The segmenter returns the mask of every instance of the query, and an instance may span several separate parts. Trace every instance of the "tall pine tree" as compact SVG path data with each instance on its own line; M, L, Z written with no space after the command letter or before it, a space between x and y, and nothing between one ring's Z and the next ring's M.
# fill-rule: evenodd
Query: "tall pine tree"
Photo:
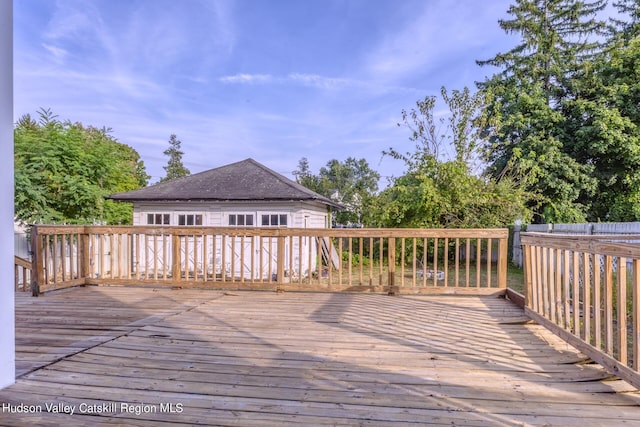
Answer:
M184 165L182 161L182 157L184 153L181 149L181 142L174 133L170 135L169 144L171 146L162 153L169 157L167 165L163 167L166 172L166 176L159 181L162 182L181 177L190 175L190 171Z
M575 136L565 133L566 119L562 112L562 104L572 96L575 80L585 61L598 52L598 44L591 41L606 28L604 24L593 17L606 6L605 0L596 0L589 2L573 0L519 0L507 10L512 19L499 21L500 26L508 33L520 35L520 43L508 52L498 54L493 58L477 63L499 67L501 71L480 85L492 100L488 107L489 124L486 129L489 142L487 153L491 173L497 177L508 175L517 180L531 195L530 206L536 214L535 221L577 221L585 219L588 207L580 202L595 191L596 183L592 175L593 165L578 162L570 154L566 144Z
M612 32L614 41L621 39L627 44L635 37L640 34L640 0L617 0L612 3L622 17L612 19Z

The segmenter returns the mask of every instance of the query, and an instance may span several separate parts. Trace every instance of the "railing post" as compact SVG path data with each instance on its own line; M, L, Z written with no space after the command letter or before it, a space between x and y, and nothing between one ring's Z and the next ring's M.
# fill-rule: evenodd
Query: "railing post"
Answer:
M172 234L172 276L173 280L181 281L181 242L179 234Z
M506 289L507 285L507 278L508 252L508 237L504 237L499 239L499 247L498 270L498 287L501 289Z
M80 239L79 244L80 269L79 274L81 279L82 277L86 282L90 273L90 251L89 236L88 232L85 228L79 238Z
M33 296L39 296L40 292L40 287L44 284L45 278L43 251L43 246L42 237L39 232L38 226L33 226L32 231L32 246L33 252L32 265L33 267L31 288Z
M632 362L636 371L640 372L640 260L634 258L632 270L633 271L632 282L632 333L633 339Z
M284 266L285 258L285 236L277 236L277 267L276 271L277 275L277 283L284 283L284 279L285 265ZM329 261L329 268L331 268L331 261Z
M395 260L395 237L389 237L388 240L388 294L392 295L396 294L395 279L395 269L396 265Z
M531 256L531 247L527 244L522 246L524 250L524 258L523 262L524 272L524 289L525 307L533 308L531 304L532 281L531 278L532 273Z

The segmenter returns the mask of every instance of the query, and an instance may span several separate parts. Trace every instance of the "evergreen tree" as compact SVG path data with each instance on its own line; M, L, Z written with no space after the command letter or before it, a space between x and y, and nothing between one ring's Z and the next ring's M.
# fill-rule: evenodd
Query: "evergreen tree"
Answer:
M307 188L320 194L321 190L319 182L319 178L312 173L308 160L305 156L299 160L297 169L292 172L295 177L297 183L302 185Z
M509 33L517 33L522 41L512 50L485 61L477 61L481 65L491 65L502 68L501 72L480 84L492 100L487 110L488 123L484 130L488 136L487 157L493 177L510 175L532 194L530 206L536 214L535 221L579 221L585 219L589 207L579 202L588 200L597 187L593 174L593 165L579 162L570 153L575 135L567 132L566 118L562 111L563 104L575 95L575 87L586 60L598 53L600 45L591 39L605 31L605 24L595 19L596 14L606 6L605 0L596 0L589 2L573 0L518 0L507 10L513 19L499 21L500 27Z
M170 135L169 144L171 146L162 153L169 157L167 165L163 167L166 172L166 176L159 181L162 182L173 179L190 175L190 171L184 165L182 161L182 157L184 153L181 149L181 142L174 133Z
M627 45L632 39L640 34L640 0L618 0L613 2L614 5L622 16L622 19L612 19L612 33L614 42L621 40Z

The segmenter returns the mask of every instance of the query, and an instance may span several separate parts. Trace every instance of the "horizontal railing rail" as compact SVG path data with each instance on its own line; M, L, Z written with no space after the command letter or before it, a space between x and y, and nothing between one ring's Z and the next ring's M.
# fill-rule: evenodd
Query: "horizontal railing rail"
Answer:
M94 284L151 286L202 287L297 290L360 290L395 293L403 290L413 292L495 292L506 287L507 229L320 229L203 227L116 226L53 226L39 225L32 228L35 267L34 294L77 285Z
M27 291L31 291L32 271L32 265L31 261L25 259L14 255L14 287L15 291L23 292Z
M532 318L550 329L615 374L640 388L640 236L629 235L621 236L584 236L537 233L523 233L521 237L524 250L526 312Z

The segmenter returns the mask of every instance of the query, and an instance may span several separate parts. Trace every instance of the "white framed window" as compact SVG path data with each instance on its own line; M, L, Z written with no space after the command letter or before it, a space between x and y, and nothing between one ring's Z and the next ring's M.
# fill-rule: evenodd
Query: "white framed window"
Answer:
M228 225L231 226L244 227L244 226L248 227L252 227L254 224L254 214L228 214Z
M288 214L261 214L261 226L266 227L286 227L288 224Z
M170 218L172 216L168 213L148 213L147 216L147 224L150 225L170 225Z
M178 226L203 226L203 214L178 214Z

